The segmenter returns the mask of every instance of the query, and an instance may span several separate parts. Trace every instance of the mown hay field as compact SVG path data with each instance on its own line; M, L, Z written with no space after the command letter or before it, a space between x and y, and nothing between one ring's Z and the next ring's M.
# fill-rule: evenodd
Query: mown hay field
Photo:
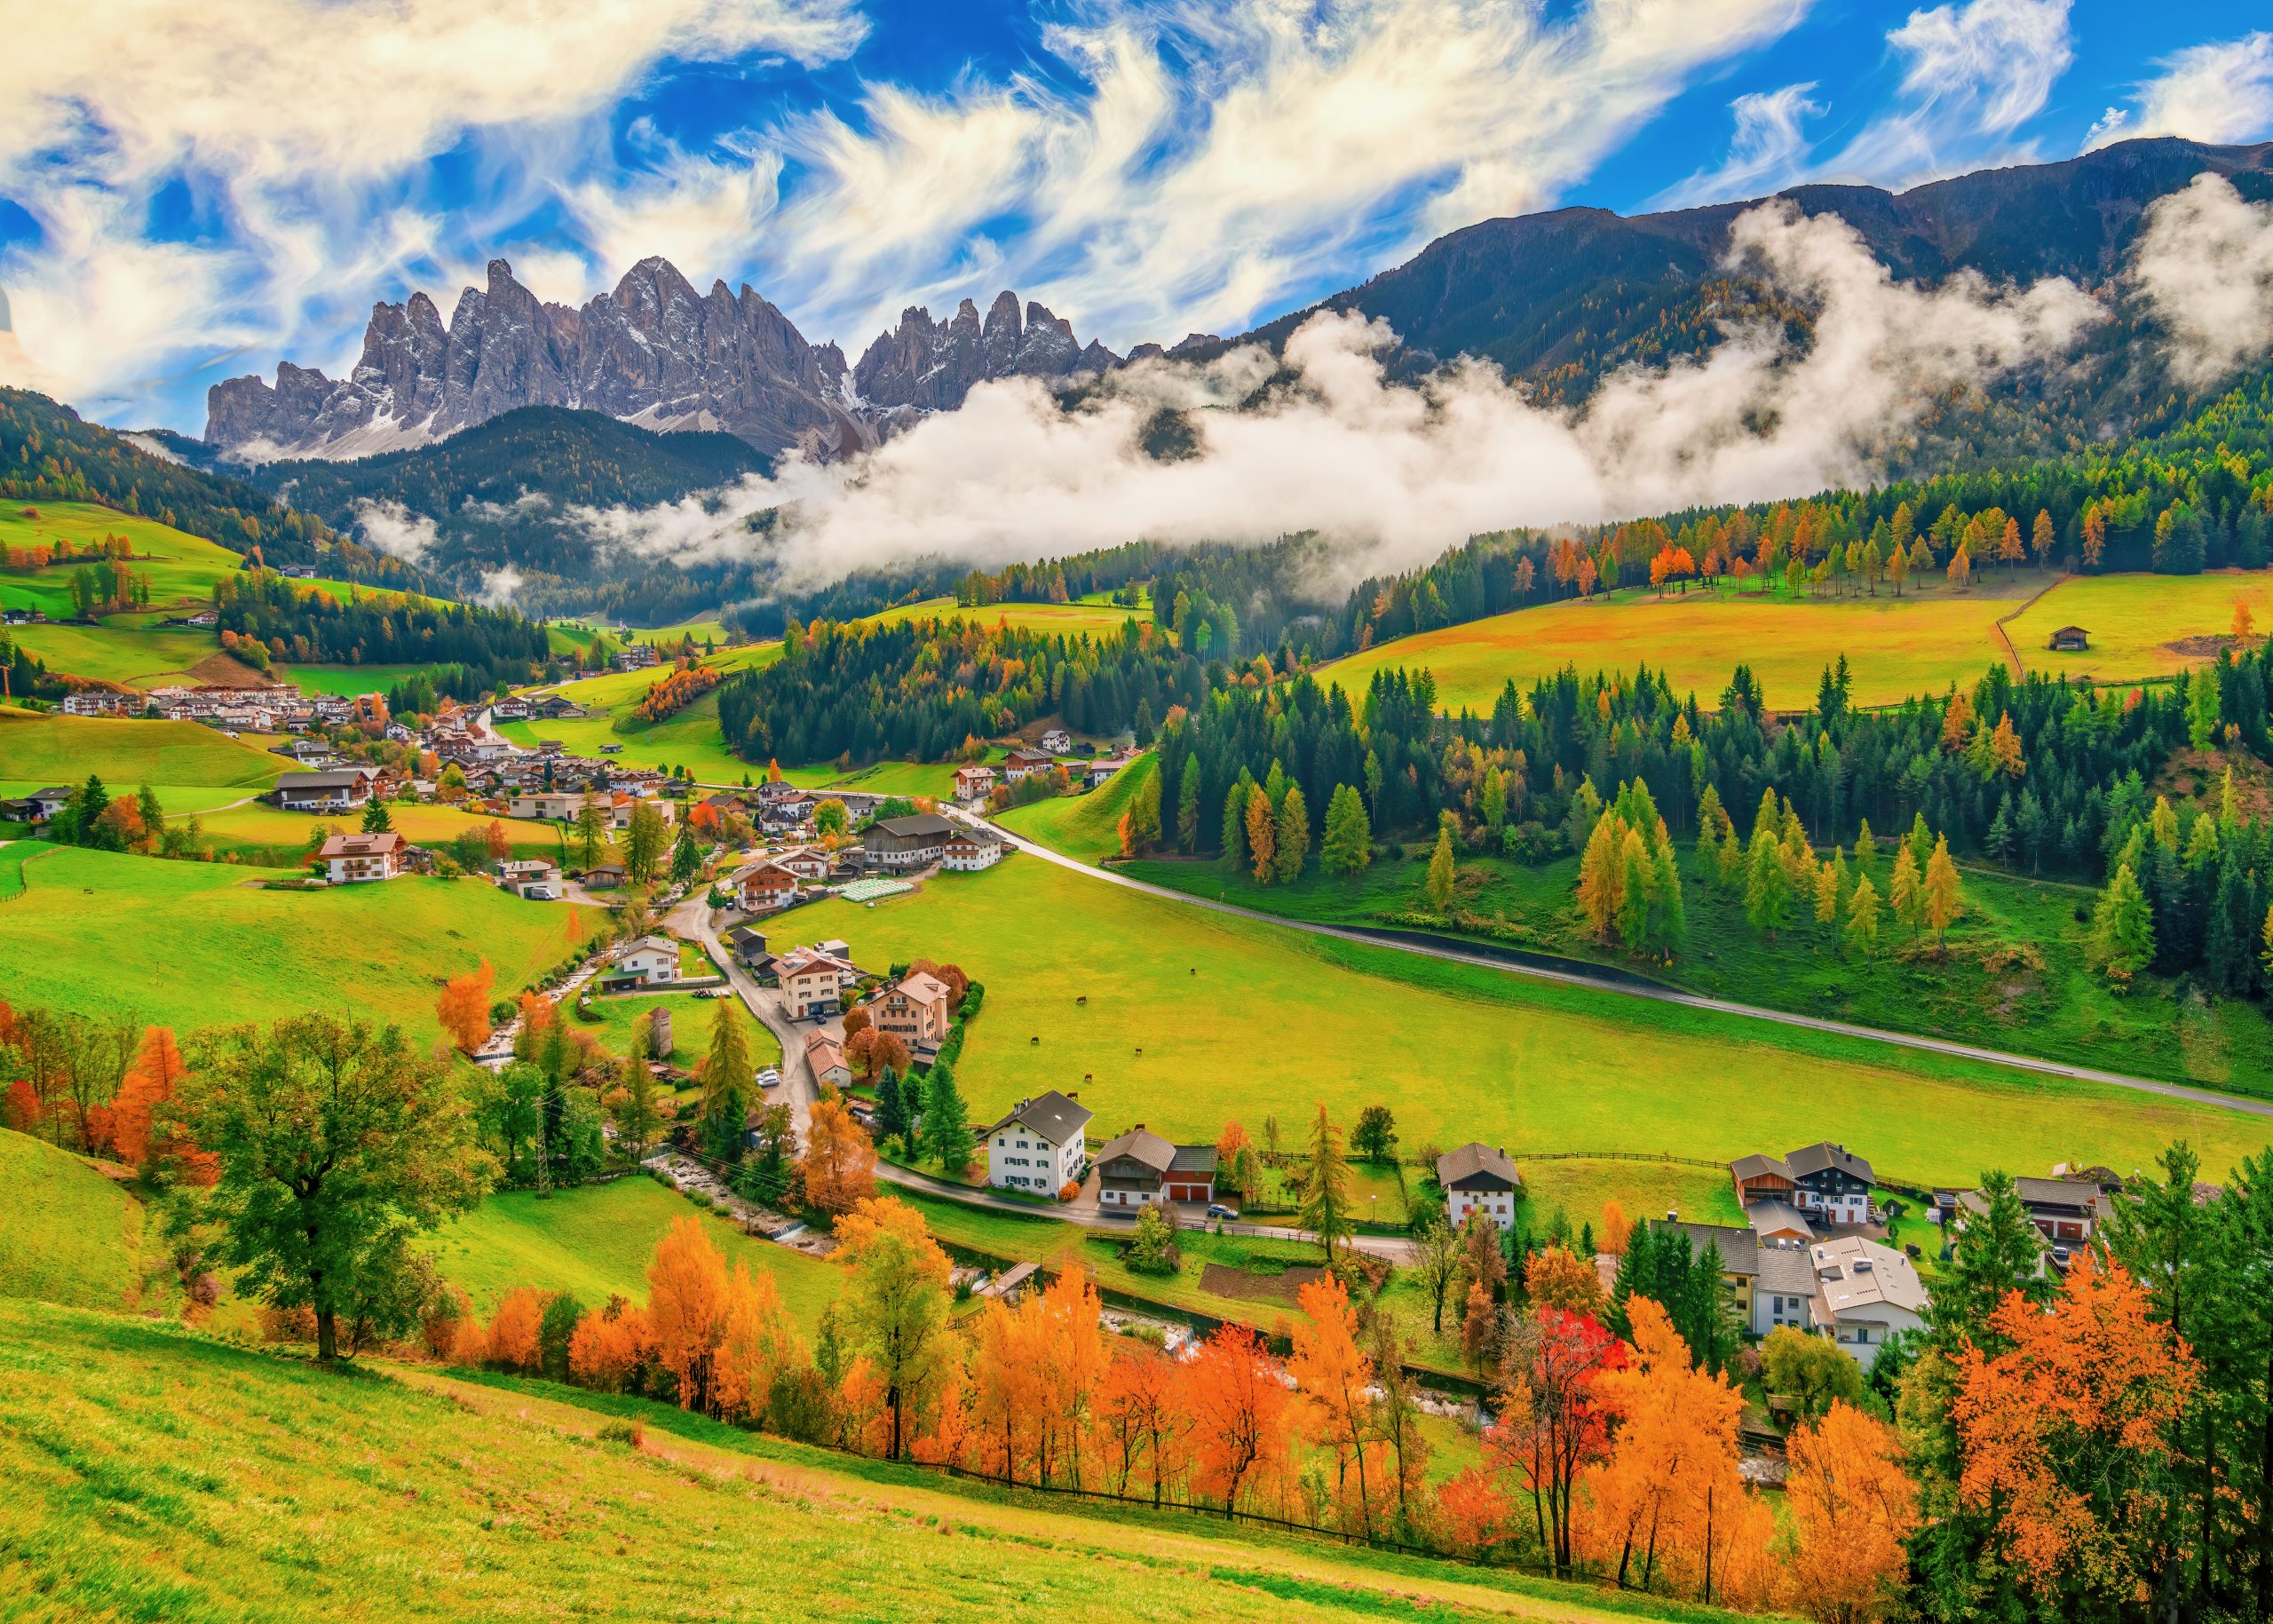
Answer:
M2226 570L2190 576L2127 574L2071 578L2039 598L2007 626L2014 646L2027 669L2052 675L2092 676L2104 682L2166 675L2211 662L2232 625L2237 600L2249 606L2259 638L2273 630L2273 571ZM2047 645L2054 630L2080 624L2090 636L2087 650L2071 653L2052 651Z
M1570 664L1584 677L1600 671L1630 674L1642 665L1667 674L1676 694L1715 708L1737 663L1749 665L1771 709L1800 709L1813 704L1823 669L1847 656L1855 704L1891 704L1915 693L1943 691L1952 682L1968 684L2005 656L1994 622L2047 581L2039 572L1984 574L1964 594L1936 582L1897 598L1883 587L1877 597L1823 598L1699 590L1684 594L1629 590L1591 601L1567 599L1390 641L1323 667L1319 676L1361 696L1375 670L1427 669L1435 675L1439 709L1489 713L1504 683L1513 680L1520 691Z

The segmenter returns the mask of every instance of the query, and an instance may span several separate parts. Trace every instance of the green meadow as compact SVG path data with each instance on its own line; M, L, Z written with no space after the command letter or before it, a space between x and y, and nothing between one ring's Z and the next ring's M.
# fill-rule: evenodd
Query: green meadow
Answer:
M588 1308L599 1308L614 1295L643 1303L646 1298L646 1271L655 1247L677 1219L699 1214L730 1265L741 1263L772 1275L785 1303L808 1337L816 1332L822 1311L836 1299L843 1275L837 1265L752 1236L643 1174L604 1184L561 1190L543 1198L530 1191L493 1193L474 1211L435 1233L427 1248L446 1277L462 1287L486 1317L505 1293L522 1285L573 1294Z
M249 795L265 791L291 764L249 739L232 739L218 731L188 722L70 717L0 705L0 776L13 780L39 780L42 784L82 783L92 772L113 789L143 783L240 788Z
M1227 917L1130 891L1021 854L979 875L948 875L865 909L833 900L797 910L779 922L783 940L843 937L864 963L928 957L957 963L988 990L958 1072L977 1121L1045 1089L1080 1089L1099 1141L1138 1121L1172 1137L1212 1142L1228 1117L1255 1129L1269 1114L1292 1131L1322 1104L1345 1126L1369 1103L1391 1105L1406 1146L1481 1139L1512 1151L1668 1152L1720 1160L1839 1137L1897 1181L1968 1183L1986 1166L2032 1172L2076 1159L2136 1168L2174 1137L2191 1139L2214 1177L2269 1142L2268 1121L2227 1110L1551 984Z
M265 890L265 876L238 865L169 861L132 855L27 844L20 891L0 903L0 940L5 940L10 1002L169 1025L182 1032L226 1022L265 1021L309 1009L400 1024L421 1043L440 1034L432 1009L441 981L489 961L504 997L568 955L568 907L519 899L482 881L416 877L309 891Z

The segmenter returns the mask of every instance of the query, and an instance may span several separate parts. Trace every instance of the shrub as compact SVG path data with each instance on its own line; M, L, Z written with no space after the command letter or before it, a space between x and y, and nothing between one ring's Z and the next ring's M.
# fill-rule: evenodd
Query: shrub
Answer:
M644 1428L638 1420L621 1420L607 1422L600 1428L597 1436L601 1442L619 1444L636 1450L644 1447Z
M1171 1276L1181 1269L1181 1253L1175 1242L1176 1227L1173 1215L1159 1204L1152 1204L1140 1210L1132 1237L1122 1256L1131 1271L1155 1276Z

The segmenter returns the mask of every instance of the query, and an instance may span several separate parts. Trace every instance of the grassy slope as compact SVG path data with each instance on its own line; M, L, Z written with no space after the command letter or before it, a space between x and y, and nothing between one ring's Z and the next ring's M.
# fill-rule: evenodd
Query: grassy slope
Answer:
M699 1620L829 1615L860 1620L1130 1618L1285 1620L1374 1616L1432 1604L1501 1616L1578 1620L1725 1615L1228 1530L1208 1519L1093 1512L1032 1497L958 1491L913 1470L846 1460L653 1408L521 1384L490 1386L413 1371L346 1377L146 1323L39 1304L0 1304L0 1464L12 1485L0 1516L0 1612L28 1620L298 1620L320 1615L410 1620L516 1616ZM638 1450L594 1440L610 1411L641 1414L648 1435Z
M1065 604L1007 603L967 609L958 606L952 598L940 598L893 608L870 618L875 624L888 625L915 620L968 620L990 628L1004 622L1015 629L1073 637L1087 633L1094 637L1118 630L1130 618L1150 618L1108 604L1089 602Z
M1590 602L1567 599L1389 642L1323 668L1319 675L1360 694L1375 669L1426 668L1435 673L1440 708L1488 713L1505 680L1523 688L1571 663L1583 675L1601 670L1632 671L1641 663L1668 673L1675 692L1714 704L1738 661L1750 665L1772 708L1798 708L1812 703L1823 667L1847 654L1858 704L1892 703L1919 692L1943 690L1952 680L1969 682L2004 656L1992 623L2048 579L2042 573L2023 572L2016 578L1984 578L1962 595L1938 582L1902 597L1826 598L1703 590L1662 598L1649 589L1629 590Z
M189 1030L218 1023L260 1020L313 1008L402 1024L421 1043L438 1033L432 1010L439 978L465 971L487 956L503 996L566 955L568 910L557 905L521 901L484 883L413 877L327 891L265 891L241 868L58 847L26 863L24 891L0 904L0 931L8 941L8 995L18 1004L118 1014Z
M191 681L190 669L218 652L218 645L211 631L172 629L127 630L107 625L97 627L52 624L11 628L11 635L26 650L54 671L141 689Z
M997 820L1017 834L1093 863L1121 852L1118 822L1144 783L1157 775L1157 758L1149 752L1091 793L1041 800L1006 811Z
M1889 951L1871 965L1847 963L1810 915L1773 945L1756 936L1744 919L1739 898L1707 883L1684 862L1690 948L1671 966L1645 965L1647 973L1686 988L1749 1002L2258 1095L2273 1095L2273 1026L2262 1006L2244 1001L2180 1002L2170 985L2148 977L2127 996L2118 997L2084 960L2085 923L2075 916L2092 894L2068 884L1970 869L1964 875L1969 915L1952 932L1948 963L1913 953L1898 930L1881 937ZM1312 873L1293 886L1260 887L1215 862L1152 860L1129 866L1132 876L1296 917L1331 923L1399 923L1402 916L1426 912L1423 861L1379 863L1352 881ZM1526 947L1621 965L1631 962L1596 947L1572 918L1575 859L1533 868L1488 858L1463 863L1454 908L1476 934ZM1881 855L1872 877L1882 898L1889 883L1890 855ZM2042 962L1990 963L2001 948Z
M295 863L305 849L311 830L320 824L332 830L360 828L360 814L317 816L290 812L257 802L206 815L202 821L209 845L217 851L233 850L266 860ZM392 828L414 844L440 848L468 830L484 830L495 820L503 828L515 857L558 860L561 852L560 824L470 813L442 805L389 804L388 810ZM170 801L167 802L170 816L179 814Z
M485 1316L506 1291L525 1285L574 1293L587 1307L598 1308L613 1293L643 1303L646 1295L646 1270L655 1247L675 1220L701 1211L686 1199L643 1176L563 1191L544 1200L527 1191L491 1194L477 1211L451 1224L432 1239L431 1250L447 1277L465 1289ZM815 1332L823 1309L836 1299L843 1275L839 1266L744 1234L726 1220L706 1216L712 1240L732 1264L741 1261L773 1275L785 1303L809 1336Z
M598 997L592 1005L601 1019L598 1024L575 1023L578 1029L594 1033L606 1050L618 1056L629 1055L634 1026L656 1006L669 1010L672 1017L673 1053L662 1059L689 1072L699 1066L709 1052L712 1023L722 1001L704 1001L683 993ZM766 1026L745 1015L743 1022L756 1066L780 1066L781 1057L779 1042Z
M2109 681L2160 675L2208 662L2214 654L2182 655L2164 646L2185 637L2229 633L2236 599L2249 604L2261 634L2273 626L2273 572L2227 570L2189 577L2126 574L2073 578L2060 584L2016 618L2006 629L2026 667L2052 675L2095 675ZM2082 653L2054 653L2047 647L2053 630L2072 623L2085 626L2093 647Z
M1479 1139L1525 1150L1669 1151L1716 1159L1841 1137L1893 1177L1929 1182L1971 1180L1985 1165L2034 1170L2063 1159L2135 1167L2172 1137L2190 1137L2216 1176L2267 1141L2264 1123L2233 1113L1575 989L1206 915L1017 856L993 870L860 908L832 900L783 919L785 940L843 936L862 959L885 963L923 955L958 963L988 990L959 1073L978 1119L1047 1088L1080 1089L1099 1140L1140 1120L1165 1135L1213 1141L1225 1117L1298 1123L1322 1101L1345 1124L1367 1103L1391 1102L1407 1145Z
M254 744L192 723L79 717L0 707L0 773L13 780L37 779L45 783L81 783L91 772L114 790L143 783L241 788L249 795L265 791L291 764Z
M661 723L643 725L630 719L630 712L661 674L655 669L629 672L612 672L562 685L555 691L591 712L587 717L507 724L500 728L507 738L527 745L542 739L560 739L571 753L593 757L605 743L622 746L622 762L632 765L686 766L705 783L739 783L752 766L726 750L719 733L716 695L708 695ZM778 642L720 650L709 662L726 671L764 666L780 656Z
M0 1129L0 1190L5 1190L6 1223L0 1224L0 1296L32 1298L76 1306L117 1309L131 1306L140 1292L140 1257L144 1213L139 1202L81 1158L20 1133Z

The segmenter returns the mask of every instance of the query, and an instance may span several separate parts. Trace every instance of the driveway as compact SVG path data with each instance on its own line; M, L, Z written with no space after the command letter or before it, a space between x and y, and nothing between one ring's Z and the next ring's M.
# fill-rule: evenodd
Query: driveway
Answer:
M712 921L705 888L699 888L665 915L665 926L685 939L700 941L709 951L714 962L724 967L727 985L751 1014L773 1034L782 1049L781 1085L766 1095L766 1103L786 1103L790 1105L795 1129L802 1142L819 1089L804 1052L804 1039L812 1027L790 1021L776 992L761 986L755 977L731 955Z

